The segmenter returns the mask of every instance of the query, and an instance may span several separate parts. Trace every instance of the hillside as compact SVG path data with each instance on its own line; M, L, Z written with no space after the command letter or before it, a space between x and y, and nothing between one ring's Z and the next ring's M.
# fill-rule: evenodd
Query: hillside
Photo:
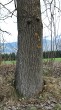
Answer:
M12 53L14 52L15 54L17 51L17 42L13 42L9 43L4 43L4 49L1 50L3 54L4 53L9 53L7 54ZM2 46L3 48L3 43Z
M12 42L10 43L4 43L4 49L1 50L2 52L7 53L12 53L12 52L16 53L17 51L17 42ZM51 49L51 41L48 39L43 39L43 51L50 51ZM56 44L57 43L56 47L57 45L57 50L61 50L61 39L57 39L57 40ZM56 48L55 45L55 42L54 44L54 48ZM3 48L3 43L1 44L2 46Z

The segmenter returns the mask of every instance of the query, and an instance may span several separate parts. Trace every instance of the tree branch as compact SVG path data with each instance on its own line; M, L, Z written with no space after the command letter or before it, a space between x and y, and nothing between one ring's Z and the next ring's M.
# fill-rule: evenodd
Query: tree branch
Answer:
M8 12L16 17L16 15L14 15L14 13L9 10L9 9L4 6L6 5L4 5L1 3L0 3Z
M4 6L9 4L14 0L11 0L11 1L5 4L4 5Z
M6 33L10 35L12 34L8 32L3 30L0 28L0 31L4 33Z

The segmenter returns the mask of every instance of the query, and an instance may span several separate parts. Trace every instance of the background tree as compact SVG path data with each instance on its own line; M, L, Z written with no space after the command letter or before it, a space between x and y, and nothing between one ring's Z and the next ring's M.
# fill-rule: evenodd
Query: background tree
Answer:
M43 29L41 16L40 1L41 0L24 0L26 1L21 0L17 0L17 15L18 31L18 46L17 63L16 68L15 81L16 89L18 90L19 94L24 96L26 97L30 97L42 90L42 81L43 83L42 78L42 43Z

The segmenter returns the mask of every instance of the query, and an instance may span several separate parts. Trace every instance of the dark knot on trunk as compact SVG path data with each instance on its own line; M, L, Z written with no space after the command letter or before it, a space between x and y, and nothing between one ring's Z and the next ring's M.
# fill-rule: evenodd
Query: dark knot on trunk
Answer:
M28 25L31 24L32 21L31 18L28 18L27 23Z
M38 15L36 18L37 22L41 21L40 20L40 17Z

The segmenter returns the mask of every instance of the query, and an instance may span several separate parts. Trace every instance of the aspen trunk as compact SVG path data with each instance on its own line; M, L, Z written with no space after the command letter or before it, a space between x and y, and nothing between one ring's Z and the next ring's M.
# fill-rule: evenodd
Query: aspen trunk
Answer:
M15 79L16 89L18 90L19 94L24 96L27 97L31 97L35 95L33 94L35 94L42 90L42 81L43 83L42 76L42 41L43 29L41 17L40 0L17 0L17 14L18 30L18 46L17 61L16 68Z

